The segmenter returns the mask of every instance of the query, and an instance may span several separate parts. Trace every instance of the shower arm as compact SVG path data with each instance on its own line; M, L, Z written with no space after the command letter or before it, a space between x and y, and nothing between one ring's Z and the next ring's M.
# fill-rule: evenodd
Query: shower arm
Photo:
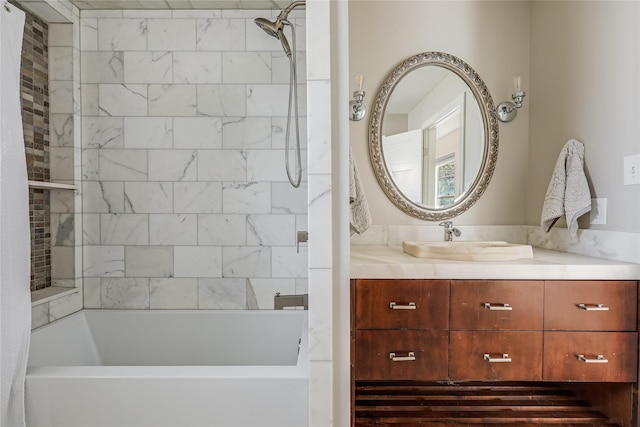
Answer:
M304 1L295 1L288 6L279 14L278 19L285 20L286 20L288 15L294 8L302 6L305 6L306 2Z

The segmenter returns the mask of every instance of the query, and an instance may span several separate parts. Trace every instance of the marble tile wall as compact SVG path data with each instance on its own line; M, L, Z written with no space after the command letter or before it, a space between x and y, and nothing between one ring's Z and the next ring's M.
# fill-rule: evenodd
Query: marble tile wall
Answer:
M305 244L296 252L296 230L307 230L307 181L296 190L289 184L285 172L285 135L288 93L288 60L278 41L266 35L252 22L255 17L273 17L277 10L122 10L114 11L83 11L80 24L81 41L83 246L84 304L86 308L200 309L272 308L274 293L307 293L307 249ZM289 16L296 28L303 178L306 174L306 99L305 20L303 14Z

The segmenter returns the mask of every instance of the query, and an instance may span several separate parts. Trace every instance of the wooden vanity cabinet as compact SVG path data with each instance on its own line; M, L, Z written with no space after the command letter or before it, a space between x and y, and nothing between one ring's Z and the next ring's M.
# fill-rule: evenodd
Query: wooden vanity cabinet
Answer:
M638 418L638 281L440 280L386 280L352 279L352 355L353 405L366 412L372 403L371 397L358 397L358 389L394 387L418 393L419 387L441 387L445 384L458 383L481 390L489 384L527 384L531 387L562 384L578 391L581 398L591 402L622 426L640 425ZM415 408L423 408L422 398L418 396ZM353 425L378 425L358 422ZM613 390L617 398L608 398ZM386 405L376 409L385 412Z

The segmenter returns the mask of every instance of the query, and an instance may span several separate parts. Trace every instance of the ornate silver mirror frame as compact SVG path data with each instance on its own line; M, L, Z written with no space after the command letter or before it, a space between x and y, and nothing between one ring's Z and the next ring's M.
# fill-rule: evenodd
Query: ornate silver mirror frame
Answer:
M380 88L374 103L370 120L369 137L369 151L372 164L377 180L385 193L392 203L405 213L414 217L431 221L438 221L453 218L468 210L479 199L486 189L492 177L497 161L499 135L498 122L492 98L484 82L471 66L455 56L440 52L424 52L406 59L390 73ZM395 87L403 77L415 69L429 65L441 67L453 72L465 82L473 94L481 112L484 137L483 156L478 174L469 189L450 206L443 208L431 208L418 203L406 197L393 180L387 166L382 148L382 124L386 106Z

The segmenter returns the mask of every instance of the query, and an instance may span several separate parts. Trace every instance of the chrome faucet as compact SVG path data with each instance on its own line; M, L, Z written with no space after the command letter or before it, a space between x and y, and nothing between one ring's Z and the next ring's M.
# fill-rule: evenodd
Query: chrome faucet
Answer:
M454 240L452 235L454 235L458 237L462 234L460 230L454 227L453 226L453 222L451 221L444 221L439 224L439 226L443 226L444 228L444 241L450 241Z

